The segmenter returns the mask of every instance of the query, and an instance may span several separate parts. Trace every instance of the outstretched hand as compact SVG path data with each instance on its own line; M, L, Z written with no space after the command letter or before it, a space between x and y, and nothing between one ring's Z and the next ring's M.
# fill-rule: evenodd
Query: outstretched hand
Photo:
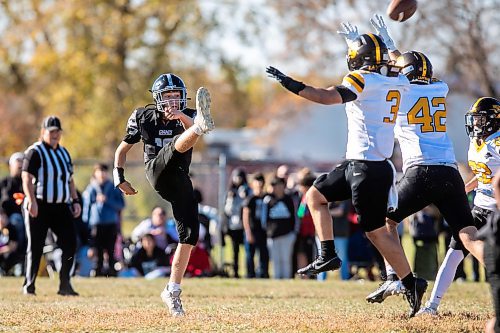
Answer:
M389 34L388 29L384 21L382 16L378 14L376 14L372 17L374 18L370 18L370 22L376 31L377 33L383 40L389 50L395 50L397 49L395 45L393 40Z
M267 72L268 76L276 80L281 83L281 85L290 91L298 95L300 91L302 91L305 87L305 85L301 82L297 81L281 72L276 68L272 66L268 66L266 69L266 74Z
M342 21L341 26L343 30L338 30L337 33L345 38L346 42L347 42L348 46L352 44L359 36L359 34L358 29L356 25L353 25L349 22L343 22Z
M283 84L291 79L289 77L280 71L276 68L272 66L268 66L266 69L266 73L269 75L267 76L275 79L279 82Z

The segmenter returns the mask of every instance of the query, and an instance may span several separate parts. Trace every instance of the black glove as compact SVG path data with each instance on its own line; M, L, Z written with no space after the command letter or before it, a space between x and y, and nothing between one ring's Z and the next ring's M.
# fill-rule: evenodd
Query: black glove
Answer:
M277 69L271 66L270 66L266 68L266 73L267 73L269 77L276 79L277 81L281 83L281 85L290 91L298 95L300 91L301 91L306 87L304 83L297 81L286 75Z

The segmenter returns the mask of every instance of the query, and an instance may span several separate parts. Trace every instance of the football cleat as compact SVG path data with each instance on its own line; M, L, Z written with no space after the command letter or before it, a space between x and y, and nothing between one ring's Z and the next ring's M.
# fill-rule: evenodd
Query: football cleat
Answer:
M404 294L410 306L410 311L409 316L412 317L419 311L421 305L421 301L426 290L428 285L427 281L421 278L415 278L415 284L414 288L410 289L406 289Z
M431 302L426 302L426 303L425 307L421 308L416 314L416 316L428 315L431 316L437 316L437 308L431 307L433 306L429 303Z
M373 292L366 297L366 301L370 303L382 303L388 296L403 294L405 291L405 289L401 281L402 280L387 280L380 284L378 288Z
M182 291L180 290L169 291L165 288L161 294L161 298L162 300L167 306L171 315L174 317L178 317L186 315L185 314L180 297L180 295Z
M211 99L209 91L205 87L200 87L197 92L196 97L196 105L197 113L194 119L194 124L198 126L203 133L207 133L214 129L215 125L212 117L210 113L210 109Z
M310 264L305 267L298 270L297 271L298 274L307 275L316 275L322 272L326 272L331 270L335 270L341 267L342 261L336 256L332 258L328 259L324 258L321 256L317 256L315 260Z

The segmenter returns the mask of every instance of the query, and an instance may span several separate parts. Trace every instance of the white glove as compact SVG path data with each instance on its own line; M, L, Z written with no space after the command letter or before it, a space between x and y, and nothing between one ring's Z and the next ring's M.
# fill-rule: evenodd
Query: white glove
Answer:
M370 19L370 22L376 31L377 33L383 40L389 50L393 51L397 49L395 45L393 40L389 34L387 27L381 15L375 14L373 18Z
M342 22L340 26L344 29L341 31L337 31L338 34L342 35L345 39L349 47L352 43L353 43L355 39L359 37L359 34L357 26L353 25L349 22Z

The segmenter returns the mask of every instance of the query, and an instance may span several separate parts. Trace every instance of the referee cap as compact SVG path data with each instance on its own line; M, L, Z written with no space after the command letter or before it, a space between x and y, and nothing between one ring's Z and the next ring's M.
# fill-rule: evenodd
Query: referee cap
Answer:
M42 124L42 128L46 129L49 131L58 130L62 130L61 123L59 118L55 116L49 116L44 119Z

